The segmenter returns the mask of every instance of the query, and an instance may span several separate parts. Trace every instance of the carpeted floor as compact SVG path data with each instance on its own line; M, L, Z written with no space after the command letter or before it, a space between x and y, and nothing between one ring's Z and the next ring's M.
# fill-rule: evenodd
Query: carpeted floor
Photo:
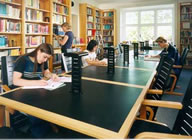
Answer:
M178 113L178 110L174 109L162 108L158 108L157 114L156 115L157 121L164 123L168 125L170 129L172 129L174 125L174 123ZM183 69L182 73L181 73L178 83L176 84L180 86L179 90L177 87L175 90L175 92L177 92L185 94L185 92L187 88L190 78L191 80L192 74L192 70L187 70ZM164 94L162 98L162 100L173 101L182 102L184 96L180 96Z

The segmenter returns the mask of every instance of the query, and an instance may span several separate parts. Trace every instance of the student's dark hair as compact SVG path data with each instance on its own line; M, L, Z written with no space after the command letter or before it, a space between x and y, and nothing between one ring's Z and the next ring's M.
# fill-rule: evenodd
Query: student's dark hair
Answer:
M87 48L87 50L90 51L92 51L94 47L98 45L98 42L96 40L92 40L88 43Z
M53 53L53 48L51 44L43 43L39 45L35 50L31 52L26 54L28 56L35 58L34 67L34 72L38 71L37 70L38 63L37 60L37 53L40 49L40 51L49 55L53 56L54 52ZM42 63L41 66L42 71L44 74L44 63Z

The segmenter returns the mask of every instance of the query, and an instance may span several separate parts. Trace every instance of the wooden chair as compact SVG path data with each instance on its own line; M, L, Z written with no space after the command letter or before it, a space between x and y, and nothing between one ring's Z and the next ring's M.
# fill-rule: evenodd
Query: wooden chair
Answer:
M180 109L179 113L178 114L172 131L167 126L167 125L154 121L145 120L139 119L134 122L133 126L130 131L129 136L131 138L135 137L136 138L181 138L183 139L190 138L191 140L192 136L192 126L191 128L192 120L192 107L191 109L192 103L192 77L189 83L186 91L185 96L182 103L173 102L165 101L145 100L143 102L144 105L173 108L176 109Z
M5 125L4 124L4 121L6 121L6 126L10 127L10 126L14 128L15 129L23 129L25 127L27 129L25 124L29 121L28 120L27 116L21 113L10 108L1 106L0 110L1 112L1 126ZM2 56L1 59L1 64L2 72L1 70L2 86L3 90L6 92L10 90L15 88L15 86L13 84L13 73L15 62L18 57L19 56ZM4 114L6 119L7 120L2 119L4 118ZM5 111L5 115L4 113Z
M173 78L173 80L170 90L170 94L173 92L176 86L176 85L181 73L186 60L187 55L189 51L188 47L187 49L186 47L183 51L183 52L180 58L180 65L173 65L173 68L175 68L179 69L179 73L176 75L177 74L173 74L169 75Z

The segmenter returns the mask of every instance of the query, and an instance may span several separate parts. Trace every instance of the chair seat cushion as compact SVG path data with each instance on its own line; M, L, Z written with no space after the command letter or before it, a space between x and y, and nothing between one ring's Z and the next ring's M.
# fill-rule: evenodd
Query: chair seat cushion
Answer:
M144 132L152 132L167 133L171 133L171 130L167 127L166 126L154 123L142 120L136 120L133 125L131 129L129 134L129 138L133 138L138 134Z

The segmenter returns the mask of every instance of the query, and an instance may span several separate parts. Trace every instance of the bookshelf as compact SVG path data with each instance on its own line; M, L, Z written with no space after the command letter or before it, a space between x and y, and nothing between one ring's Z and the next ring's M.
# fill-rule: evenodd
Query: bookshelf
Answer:
M54 26L60 26L63 22L67 21L67 22L71 23L71 0L0 0L0 56L7 55L17 55L24 54L33 50L41 43L45 43L44 42L52 44L54 43L53 38L53 32ZM50 70L53 71L53 59L51 59L49 65L50 63Z
M12 55L18 55L20 52L23 45L21 40L22 36L23 23L22 22L22 4L23 4L22 0L0 0L0 54L1 56Z
M99 9L86 3L84 3L80 4L79 12L80 14L80 38L82 38L84 43L87 44L91 39L95 39L98 40L98 36L101 34L103 37L105 47L106 46L116 46L116 11L113 9L105 10Z
M112 46L116 46L116 11L114 9L110 9L108 10L104 10L103 13L103 37L104 45L105 47Z
M181 54L184 48L188 48L189 50L189 51L186 62L185 68L191 68L192 70L192 3L190 2L185 3L187 2L183 3L180 3L180 50Z

